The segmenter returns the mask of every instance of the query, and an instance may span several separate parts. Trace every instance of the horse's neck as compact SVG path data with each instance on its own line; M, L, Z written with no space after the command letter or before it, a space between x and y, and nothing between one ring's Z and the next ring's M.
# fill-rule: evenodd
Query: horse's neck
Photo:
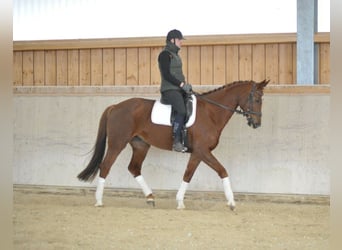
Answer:
M218 91L210 93L207 97L209 99L213 101L219 105L208 104L210 108L215 108L215 112L212 112L213 117L212 118L218 126L222 130L234 113L234 110L237 109L239 96L238 95L238 91L233 87L234 88L226 89L218 90Z
M221 90L211 93L209 98L216 101L216 102L233 109L237 108L240 94L237 87L235 86L231 86L233 87L227 87Z

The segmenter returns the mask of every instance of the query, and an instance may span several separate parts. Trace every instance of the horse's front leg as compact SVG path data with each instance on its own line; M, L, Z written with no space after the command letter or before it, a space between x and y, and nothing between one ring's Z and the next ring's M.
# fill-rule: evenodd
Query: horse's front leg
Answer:
M198 166L200 162L200 160L194 155L192 153L188 163L188 164L183 176L183 180L177 193L176 197L177 205L177 209L185 209L184 201L184 197L187 190L189 184L192 178L194 173Z
M224 192L226 198L228 202L227 203L231 210L234 210L236 205L235 203L234 196L231 186L230 180L228 174L226 170L218 160L214 157L210 151L204 156L203 160L206 164L216 171L222 180Z

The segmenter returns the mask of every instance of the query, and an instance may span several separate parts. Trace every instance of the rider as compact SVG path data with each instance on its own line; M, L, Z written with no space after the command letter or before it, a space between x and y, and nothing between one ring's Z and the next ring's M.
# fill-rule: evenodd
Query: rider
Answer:
M185 39L179 30L174 29L168 32L166 39L166 45L159 55L158 58L159 69L161 74L161 85L160 89L162 102L166 104L171 104L176 113L174 121L172 125L173 139L173 150L179 152L184 152L188 149L182 144L181 136L182 138L182 130L184 126L186 114L185 95L191 93L192 87L189 83L186 83L182 68L182 61L178 53L181 48L182 42Z

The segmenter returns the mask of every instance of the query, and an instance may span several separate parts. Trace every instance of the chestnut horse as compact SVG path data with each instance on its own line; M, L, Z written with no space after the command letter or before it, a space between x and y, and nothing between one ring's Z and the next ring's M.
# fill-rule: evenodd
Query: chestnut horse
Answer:
M131 160L128 166L129 171L140 185L148 203L154 205L154 195L141 174L142 164L151 145L166 150L172 150L172 126L158 125L151 122L151 111L155 101L142 98L131 98L115 105L107 107L101 117L96 141L92 158L87 166L78 176L79 180L86 181L92 181L100 170L95 196L96 200L95 206L103 206L102 202L105 179L118 155L129 142L133 151ZM197 97L196 121L188 130L189 149L190 157L180 187L176 195L177 209L184 209L184 196L188 186L201 160L214 170L222 180L223 187L228 206L233 210L236 206L227 170L214 156L211 152L218 144L219 138L223 129L234 113L245 115L249 126L256 128L261 125L261 114L263 90L269 81L265 80L259 83L252 81L237 81L201 94L194 93Z

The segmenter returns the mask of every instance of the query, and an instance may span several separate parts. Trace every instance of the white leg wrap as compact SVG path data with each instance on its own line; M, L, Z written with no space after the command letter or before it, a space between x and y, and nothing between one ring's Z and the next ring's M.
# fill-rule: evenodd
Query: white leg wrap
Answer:
M222 178L223 186L225 195L228 201L228 205L231 207L235 207L235 205L234 196L232 191L229 177L224 177L226 178Z
M96 206L103 206L102 200L103 196L103 191L104 189L105 179L100 177L99 176L98 183L95 195L96 201L95 207Z
M182 182L176 196L176 200L178 201L182 201L184 200L184 196L189 184L189 183L182 181Z
M182 181L182 182L176 196L176 199L178 203L177 209L184 209L185 207L184 203L184 199L185 193L188 187L189 183Z
M136 180L139 184L140 185L145 196L149 196L147 195L152 194L152 190L149 188L142 175L135 177Z

